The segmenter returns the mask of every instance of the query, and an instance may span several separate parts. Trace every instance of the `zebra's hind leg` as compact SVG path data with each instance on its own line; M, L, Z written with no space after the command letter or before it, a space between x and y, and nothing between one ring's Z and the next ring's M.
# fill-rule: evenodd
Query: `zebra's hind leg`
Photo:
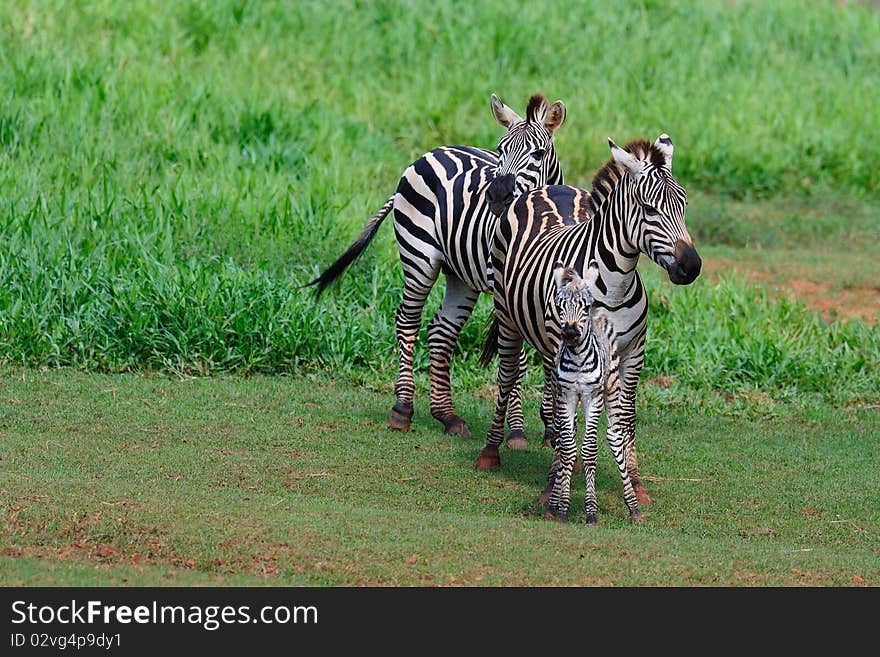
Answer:
M452 353L461 331L471 314L480 292L469 287L456 276L446 273L446 289L443 301L438 311L429 323L427 331L427 339L430 355L430 379L431 383L430 406L432 416L444 425L444 432L466 438L471 435L466 422L456 412L451 399L450 362Z
M475 465L477 470L492 470L500 468L500 461L499 448L504 436L504 427L510 395L515 385L519 375L519 355L523 346L523 340L514 329L506 328L504 323L499 316L499 327L498 350L500 358L497 376L498 394L495 414L487 438L486 444L480 452Z
M555 360L545 356L543 365L544 373L544 381L540 414L545 429L544 433L543 446L555 448L555 426L554 419L555 397L556 381Z
M413 355L416 339L421 325L423 308L428 295L439 274L439 265L436 261L421 262L425 267L423 271L408 265L401 245L401 258L404 264L404 288L403 297L396 313L396 329L399 363L398 377L395 387L396 402L391 411L389 424L392 429L404 431L409 429L413 413L414 382L413 371Z
M519 356L519 367L518 378L510 393L508 402L507 421L509 432L506 444L509 449L526 449L528 444L527 437L524 430L524 423L521 394L522 388L522 382L526 369L527 361L525 351L521 350Z

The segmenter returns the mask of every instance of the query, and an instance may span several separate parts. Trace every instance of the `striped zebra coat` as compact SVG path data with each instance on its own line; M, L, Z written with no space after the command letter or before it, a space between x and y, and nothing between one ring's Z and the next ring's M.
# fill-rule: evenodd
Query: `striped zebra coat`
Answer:
M580 272L591 259L598 263L595 305L606 310L615 332L615 344L620 360L618 371L621 389L619 426L626 444L627 469L641 504L652 501L640 480L635 445L635 418L636 388L643 364L647 318L647 295L636 268L641 252L665 269L674 284L689 284L700 274L701 262L685 226L686 193L671 173L673 145L665 133L653 143L637 140L622 149L609 139L612 158L595 174L590 192L567 186L548 186L519 197L498 224L492 250L495 323L486 352L498 351L500 358L496 411L486 444L477 460L477 469L499 468L499 422L503 423L512 388L520 379L517 357L526 341L544 356L545 388L542 416L546 428L553 425L552 369L560 338L559 320L553 308L553 264L558 261Z
M414 395L413 354L426 300L441 272L445 274L446 290L440 308L428 325L427 338L430 357L430 413L444 425L445 432L465 437L470 435L466 422L457 414L451 398L450 361L455 343L481 292L491 292L489 253L499 215L520 195L543 184L562 184L563 176L554 147L554 135L565 119L565 105L560 101L551 104L539 93L530 98L524 120L492 94L492 110L497 122L508 130L498 143L498 153L483 149L463 146L441 147L426 153L405 170L394 193L370 220L350 248L313 282L319 295L367 248L386 216L393 211L395 232L404 278L403 297L396 313L396 327L399 367L390 422L392 429L407 430L412 420ZM517 386L511 393L510 433L509 446L522 449L526 444ZM517 356L520 369L525 367L525 353Z
M578 406L584 407L585 430L581 455L586 483L585 516L587 524L595 524L598 510L595 488L598 424L604 406L608 419L607 438L623 481L624 499L634 521L641 521L641 515L626 465L624 438L618 429L620 392L618 373L619 362L613 325L603 311L591 312L594 301L592 289L598 276L598 265L593 261L583 279L571 268L557 262L552 270L556 289L552 304L560 320L561 334L553 375L555 398L554 417L557 461L551 494L545 517L566 521L570 505L570 483L576 456L576 423Z

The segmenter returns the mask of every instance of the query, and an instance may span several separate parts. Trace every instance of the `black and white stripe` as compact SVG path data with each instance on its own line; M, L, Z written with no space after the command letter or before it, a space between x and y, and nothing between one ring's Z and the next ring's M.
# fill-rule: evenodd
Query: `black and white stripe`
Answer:
M498 152L465 146L441 147L424 154L404 171L397 189L345 253L312 283L320 294L360 255L375 235L384 218L393 210L395 231L404 277L403 297L396 314L399 369L390 421L392 429L410 428L414 398L413 351L422 320L424 304L441 271L446 275L446 291L440 308L428 325L427 339L430 356L430 411L444 426L445 432L465 436L470 435L466 422L456 413L451 397L450 359L459 335L481 292L490 292L489 254L498 218L516 198L532 188L545 184L562 184L563 177L553 144L554 133L564 122L565 109L561 100L551 104L539 93L530 98L524 120L492 94L492 111L497 121L508 130L498 143ZM525 447L518 385L513 387L510 399L510 447ZM525 368L525 353L516 356L519 369Z
M554 264L553 277L555 284L553 307L559 319L561 336L554 366L555 407L554 411L556 467L546 516L566 521L570 505L570 483L576 456L576 423L578 406L584 407L585 431L581 455L586 483L585 514L587 524L595 524L598 510L595 488L598 424L604 406L608 419L607 438L620 473L623 484L625 502L634 521L641 520L641 515L626 465L624 438L616 426L620 413L619 396L620 390L618 374L619 358L616 351L613 325L601 310L594 315L591 311L594 299L591 289L598 276L598 265L593 261L582 279L576 271L559 263Z
M644 253L666 270L672 283L689 284L699 275L701 262L685 226L686 193L671 173L673 146L666 134L653 143L635 140L622 149L609 139L612 158L596 173L590 193L567 185L535 189L517 200L498 224L492 251L495 327L485 353L497 350L501 358L498 374L499 393L494 421L476 467L489 470L500 466L498 447L510 392L521 376L516 359L526 341L544 356L545 384L541 415L547 428L553 427L553 400L552 373L560 337L559 319L552 310L553 264L559 261L579 272L593 259L599 264L594 305L606 310L613 327L619 360L620 414L618 424L626 445L627 468L640 503L651 503L640 479L635 447L635 416L636 388L643 364L647 318L647 297L636 267L640 253Z

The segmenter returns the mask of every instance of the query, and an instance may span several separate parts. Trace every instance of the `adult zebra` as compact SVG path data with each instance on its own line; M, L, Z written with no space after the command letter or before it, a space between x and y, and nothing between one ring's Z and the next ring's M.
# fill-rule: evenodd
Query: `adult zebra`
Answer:
M669 279L676 284L691 284L700 273L701 261L685 226L686 193L671 173L673 144L665 133L653 143L637 139L622 149L609 139L611 158L594 176L590 193L570 186L554 186L538 189L520 197L498 223L492 250L493 288L496 319L483 355L500 354L497 405L493 423L476 465L480 471L500 467L499 438L512 390L521 377L517 359L525 340L544 356L545 384L541 414L546 427L553 427L553 365L560 338L559 320L552 307L553 265L558 261L582 273L587 263L595 259L599 266L595 298L596 306L606 308L616 335L621 390L619 427L625 437L627 468L640 504L652 502L640 479L635 446L635 418L636 388L643 365L647 319L647 297L636 267L641 252L668 272Z
M466 437L470 435L466 422L456 413L451 396L449 369L453 347L481 292L490 292L489 253L498 218L519 195L543 184L563 184L563 175L554 147L554 134L564 121L567 112L561 100L550 104L544 96L536 93L529 100L524 120L492 93L491 106L496 121L507 130L498 143L497 152L465 146L440 147L425 154L404 170L396 191L366 225L349 249L309 285L316 285L318 296L367 248L388 213L394 210L394 227L404 275L404 294L395 317L400 370L395 388L396 400L389 419L392 429L408 430L414 411L413 349L421 324L424 304L441 271L446 275L446 293L436 316L428 323L427 338L430 355L430 411L444 426L445 433ZM518 386L511 391L508 445L513 448L526 447ZM525 367L525 352L517 356L520 369Z

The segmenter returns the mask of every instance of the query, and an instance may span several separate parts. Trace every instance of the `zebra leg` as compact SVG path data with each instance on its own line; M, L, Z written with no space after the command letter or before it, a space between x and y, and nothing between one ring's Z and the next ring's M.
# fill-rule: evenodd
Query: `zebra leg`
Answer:
M540 409L540 415L545 428L543 446L554 447L554 428L553 411L555 407L555 393L556 389L555 374L555 360L545 356L543 365L545 378L543 388L542 401Z
M430 354L430 379L431 383L430 408L432 416L444 425L444 432L466 438L471 435L466 422L455 411L451 398L450 363L452 353L462 328L471 314L480 292L469 287L456 276L450 273L446 275L446 291L440 308L428 325L427 338Z
M526 449L528 444L527 437L524 431L524 421L522 409L522 381L526 371L527 360L524 349L521 349L519 356L519 368L517 380L511 391L508 400L507 421L509 432L506 444L509 449Z
M479 454L476 463L477 470L491 470L500 468L500 457L498 449L503 439L504 427L510 395L517 382L520 370L520 364L519 355L523 347L523 341L515 329L509 328L499 316L499 328L498 351L500 359L497 377L498 393L494 418L488 434L486 444Z
M413 413L414 382L413 371L413 355L416 339L421 325L423 308L428 295L436 280L439 273L439 263L435 261L420 261L426 267L420 271L408 264L401 247L401 258L404 265L404 288L403 297L396 313L396 328L399 362L398 378L395 387L396 402L392 408L390 416L390 428L397 430L409 430Z
M627 464L627 457L625 445L625 438L621 426L623 395L618 383L614 380L606 389L605 395L606 411L608 422L607 439L618 467L623 485L625 503L629 511L631 520L635 522L640 522L642 518L638 499L633 487Z
M635 443L636 437L636 393L643 362L643 351L634 357L630 357L625 363L621 361L620 374L620 430L623 436L626 453L627 469L639 502L643 505L649 505L653 503L647 488L641 480Z
M548 509L545 513L545 518L554 516L558 520L563 521L567 520L570 504L571 493L570 488L572 471L576 456L575 428L577 409L577 394L573 391L557 391L557 403L555 411L556 425L556 451L559 462L551 495Z
M585 405L586 429L581 451L581 457L585 478L585 520L587 524L595 524L597 520L598 507L595 486L595 479L598 447L597 446L598 425L602 410L603 396L601 392L597 395L593 395Z
M545 425L545 436L543 445L552 447L554 452L547 483L541 493L539 502L543 505L548 504L554 485L559 463L558 453L555 448L555 438L556 430L553 409L556 403L556 375L555 360L545 357L543 365L545 377L543 388L542 404L540 413L542 420Z

